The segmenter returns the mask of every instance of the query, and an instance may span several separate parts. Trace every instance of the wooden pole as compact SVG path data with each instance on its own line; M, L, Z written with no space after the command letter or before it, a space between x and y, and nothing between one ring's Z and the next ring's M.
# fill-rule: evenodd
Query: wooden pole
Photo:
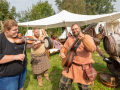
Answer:
M65 21L63 21L65 25L66 33L66 38L68 35L67 25Z
M47 36L46 31L43 29L43 32L47 38Z
M106 21L106 26L107 36L108 34L108 23Z

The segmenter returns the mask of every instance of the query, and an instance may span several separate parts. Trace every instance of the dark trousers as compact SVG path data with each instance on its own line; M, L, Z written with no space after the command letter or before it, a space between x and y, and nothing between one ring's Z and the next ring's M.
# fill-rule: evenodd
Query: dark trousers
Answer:
M68 90L68 88L70 88L72 84L73 80L64 76L65 75L61 75L59 83L59 90ZM85 85L78 83L78 86L79 90L91 90L91 89L90 85Z

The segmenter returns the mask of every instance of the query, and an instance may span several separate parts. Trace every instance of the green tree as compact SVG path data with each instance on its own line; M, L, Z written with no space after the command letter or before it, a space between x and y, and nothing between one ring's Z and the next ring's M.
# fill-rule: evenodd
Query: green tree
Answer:
M59 11L64 10L66 10L73 13L80 14L84 14L85 10L85 6L86 4L84 0L55 0L56 4L58 7Z
M17 13L16 12L16 8L13 6L10 10L10 3L5 0L0 0L0 20L3 21L7 19L11 19L15 20Z
M21 22L31 21L40 19L48 17L53 15L54 13L55 15L54 9L53 11L52 6L47 2L49 1L41 2L41 0L36 3L38 4L34 4L33 3L32 8L28 8L28 10L22 11L18 13L18 21ZM19 31L19 32L23 33L24 35L25 33L27 29L28 28L23 27L21 28L20 26ZM30 27L29 29L31 29Z
M56 4L58 7L59 11L64 10L68 10L66 11L72 12L78 14L95 15L98 14L110 13L114 12L114 5L112 5L112 2L116 2L116 0L55 0Z
M114 5L112 5L112 2L116 2L116 0L85 0L86 4L86 7L85 14L90 15L103 14L105 13L106 14L114 12Z
M39 0L35 6L33 3L32 8L28 8L28 10L23 11L18 14L18 21L20 22L27 21L31 21L40 19L48 17L54 14L54 9L53 11L52 6L47 2L49 1L41 2L41 0L40 1Z

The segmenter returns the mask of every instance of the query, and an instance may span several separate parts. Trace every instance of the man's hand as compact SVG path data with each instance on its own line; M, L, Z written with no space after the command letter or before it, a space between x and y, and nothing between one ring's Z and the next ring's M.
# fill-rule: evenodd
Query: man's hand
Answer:
M35 41L34 44L35 45L40 44L42 42L38 40L39 41Z
M64 53L60 53L60 57L63 59L66 57Z
M82 40L86 37L85 36L84 34L80 32L78 36L79 40L83 41Z

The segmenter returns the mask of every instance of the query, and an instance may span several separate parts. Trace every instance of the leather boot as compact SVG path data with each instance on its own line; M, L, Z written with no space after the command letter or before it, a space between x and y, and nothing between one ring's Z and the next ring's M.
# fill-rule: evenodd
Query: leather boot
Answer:
M42 76L37 76L39 86L42 87L43 86L42 81Z

